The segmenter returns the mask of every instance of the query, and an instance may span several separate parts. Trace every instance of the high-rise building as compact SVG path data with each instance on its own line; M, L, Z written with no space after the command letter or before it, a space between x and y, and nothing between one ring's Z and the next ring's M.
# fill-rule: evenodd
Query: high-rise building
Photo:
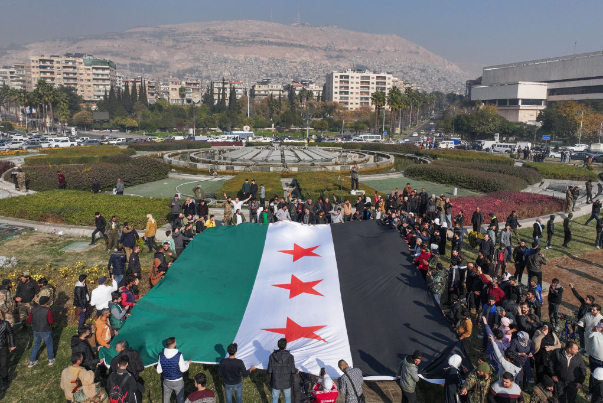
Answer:
M0 69L0 86L7 86L13 89L26 89L26 85L25 64L19 63L12 66L7 66Z
M75 88L80 96L87 101L97 101L103 98L106 89L107 93L111 86L116 84L116 64L110 60L95 58L91 55L78 53L74 54L68 53L62 56L58 55L51 55L47 57L43 55L30 57L29 62L25 64L26 87L29 92L33 90L38 80L42 79L52 86L69 86Z
M326 92L324 95L326 101L332 101L337 102L350 110L354 110L362 106L373 106L371 98L372 94L378 91L381 91L387 94L393 85L395 77L389 73L377 73L369 71L348 70L344 72L332 72L327 74L326 79Z

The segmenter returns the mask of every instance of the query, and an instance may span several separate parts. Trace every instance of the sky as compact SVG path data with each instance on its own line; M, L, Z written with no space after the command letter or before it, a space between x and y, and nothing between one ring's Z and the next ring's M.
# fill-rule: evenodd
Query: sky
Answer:
M343 28L365 32L398 35L456 64L473 75L478 75L483 66L572 54L603 50L603 0L581 0L573 2L565 0L414 0L364 0L303 0L102 0L0 0L0 47L51 39L119 31L139 26L152 26L201 21L244 19L268 21L289 24L296 22L299 10L300 22L315 25L333 25Z

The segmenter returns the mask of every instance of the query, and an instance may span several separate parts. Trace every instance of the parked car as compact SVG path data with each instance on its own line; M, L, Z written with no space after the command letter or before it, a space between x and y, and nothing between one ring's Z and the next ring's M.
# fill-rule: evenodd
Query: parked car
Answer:
M83 146L88 146L101 145L101 142L99 140L91 139L79 144Z
M7 151L11 150L10 149L9 145L6 143L2 142L1 144L0 142L0 152Z
M41 144L40 140L31 139L33 140L28 140L24 142L23 143L20 147L20 148L24 150L41 148Z

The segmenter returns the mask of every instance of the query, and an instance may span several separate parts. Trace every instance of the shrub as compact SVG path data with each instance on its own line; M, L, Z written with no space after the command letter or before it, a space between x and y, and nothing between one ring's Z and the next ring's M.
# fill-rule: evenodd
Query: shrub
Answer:
M110 216L116 215L120 222L130 221L136 229L144 228L146 223L146 214L152 214L160 226L168 222L167 217L169 200L157 198L144 198L129 196L120 196L108 194L94 194L87 192L68 190L53 190L46 192L33 194L0 200L0 215L37 221L73 225L94 226L94 213L99 210L108 221Z
M478 162L488 164L499 164L514 165L514 161L507 156L501 155L496 155L475 151L453 150L419 150L415 152L416 155L429 157L435 159L440 159L456 161L473 162Z
M244 172L246 173L241 173L226 181L217 192L216 197L218 199L222 199L224 193L225 193L233 198L237 197L242 198L243 194L241 190L242 185L247 177L250 183L252 179L255 179L257 185L263 184L266 189L266 200L273 198L275 194L280 197L283 195L283 188L279 172Z
M486 175L478 169L458 168L454 165L433 163L431 164L419 164L413 165L405 169L405 175L411 178L424 180L461 187L483 193L487 193L502 190L521 190L526 187L526 181L518 177L502 174L503 173L490 172Z
M55 149L44 149L42 152L47 155L31 156L25 160L26 165L36 166L41 165L76 164L85 164L106 161L112 156L119 155L127 156L136 154L134 150L114 146L105 145L101 146L90 146Z
M333 193L339 198L348 199L352 202L357 198L350 195L351 185L350 175L336 172L302 172L297 174L296 177L304 199L312 198L315 202L319 197L327 197L331 198ZM376 190L373 188L360 183L359 188L365 191L366 195L372 198ZM337 179L342 178L342 183ZM341 195L340 192L340 182L341 184Z
M483 239L483 234L479 233L475 231L470 231L467 237L468 242L471 247L471 248L476 249L478 245L477 244L477 239Z
M102 190L111 190L115 186L117 178L121 178L124 182L126 187L141 184L166 178L169 171L169 166L156 159L145 157L134 158L130 157L120 157L128 159L120 163L102 162L83 165L60 165L28 166L24 167L29 189L40 191L56 189L58 182L56 172L60 170L65 175L68 189L90 191L93 178L99 180Z
M209 148L212 146L206 142L201 142L185 140L181 140L179 141L149 142L138 143L130 144L127 148L137 151L145 151L149 152L152 151L159 152L176 150L195 149Z
M576 180L585 181L589 179L597 180L597 176L594 172L590 171L585 168L568 164L554 163L524 163L523 165L537 170L544 178L551 179Z
M338 147L343 149L376 151L401 153L406 154L411 154L415 153L419 150L416 146L408 144L395 144L373 143L353 143L331 142L321 142L317 143L308 143L309 148L316 147ZM305 146L306 144L302 142L296 143L283 143L284 146ZM259 146L265 146L269 143L246 143L246 145Z
M15 165L13 162L9 161L0 161L0 174L2 174L12 169Z
M498 164L490 164L466 162L456 162L452 161L436 160L431 163L430 166L444 166L451 170L464 169L480 172L498 173L515 177L524 180L527 185L538 183L542 180L542 175L537 171L531 168L524 167L520 167Z
M486 195L476 196L459 197L452 199L453 209L453 217L462 209L465 216L465 225L470 222L471 216L478 206L486 218L491 213L496 215L501 223L505 221L512 211L516 210L519 218L521 219L540 216L555 213L563 210L565 203L563 199L553 197L545 195L535 194L527 192L507 191L498 191Z

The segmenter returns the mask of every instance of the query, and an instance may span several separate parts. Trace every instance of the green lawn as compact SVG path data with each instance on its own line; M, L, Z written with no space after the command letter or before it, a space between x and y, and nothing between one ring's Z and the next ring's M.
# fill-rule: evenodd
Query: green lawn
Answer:
M449 196L453 196L453 186L445 185L427 181L418 180L407 178L389 178L391 179L373 180L362 180L363 183L379 191L387 194L396 188L398 188L401 192L408 182L413 189L418 189L419 193L423 187L430 194L435 194L438 196L442 194ZM480 193L475 192L462 188L458 188L457 196L466 196L479 195Z
M206 194L214 193L221 187L225 180L207 181L196 181L189 179L177 179L167 178L169 179L160 180L126 188L124 194L148 197L167 198L172 198L177 191L185 195L193 195L192 189L198 184L203 188Z

